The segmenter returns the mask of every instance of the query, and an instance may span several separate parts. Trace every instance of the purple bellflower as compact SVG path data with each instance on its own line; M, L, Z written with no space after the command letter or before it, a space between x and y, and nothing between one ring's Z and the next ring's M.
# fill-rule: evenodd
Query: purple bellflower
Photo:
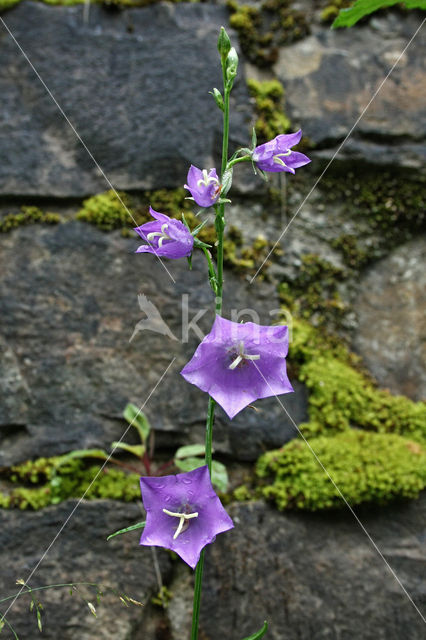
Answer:
M212 329L199 345L192 358L181 371L181 375L188 381L208 393L225 411L231 419L244 408L257 399L292 392L293 390L286 373L286 357L288 350L288 330L286 326L264 326L249 322L243 324L230 321L217 315Z
M134 229L139 236L149 244L139 246L135 253L152 253L158 256L173 259L189 256L192 251L194 243L194 239L192 235L185 225L178 220L172 219L166 215L155 211L150 206L149 211L156 221L146 223Z
M187 177L187 183L183 186L190 191L193 198L198 205L202 207L209 207L216 203L219 198L221 189L220 181L214 168L207 172L207 169L201 170L192 165L190 166Z
M198 562L201 550L215 539L216 535L233 528L233 523L213 489L207 466L202 466L192 471L163 477L141 477L140 481L143 504L146 511L146 524L139 544L146 546L159 546L175 551L193 570Z
M291 134L283 134L279 135L272 140L255 148L252 157L253 161L257 164L258 168L266 172L288 172L295 174L296 169L309 163L310 159L303 153L292 151L292 147L298 144L302 136L302 131Z

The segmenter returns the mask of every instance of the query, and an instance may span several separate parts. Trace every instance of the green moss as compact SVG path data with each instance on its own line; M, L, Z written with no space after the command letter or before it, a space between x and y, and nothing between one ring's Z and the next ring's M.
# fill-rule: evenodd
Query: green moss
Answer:
M281 300L292 313L311 320L315 326L326 326L331 330L337 329L341 324L342 320L350 309L342 300L338 290L339 284L345 280L346 274L342 269L315 254L304 254L301 259L301 264L296 276L291 284L284 282L279 285L279 292Z
M265 0L258 8L251 5L241 5L235 0L228 0L227 5L230 11L230 25L237 31L243 52L250 61L260 67L266 67L277 62L279 46L293 42L305 36L310 32L304 13L291 8L292 0Z
M324 7L321 12L320 17L323 22L330 23L334 21L338 14L341 9L350 7L353 3L353 0L328 0L327 6Z
M20 212L15 214L9 214L0 220L0 233L6 233L18 227L36 223L47 224L56 224L60 222L60 217L58 214L49 212L43 212L40 208L33 206L22 206Z
M321 196L326 208L328 204L342 208L342 218L346 217L353 224L354 232L338 235L332 242L333 247L339 250L348 267L357 270L369 263L386 255L395 247L415 237L426 228L426 177L415 173L400 170L396 173L389 170L373 174L360 169L356 174L352 173L325 177L320 184Z
M19 3L22 0L0 0L0 12L7 10Z
M262 496L273 501L279 509L294 508L312 510L341 507L345 506L336 485L351 505L374 502L381 504L397 498L415 498L426 485L426 451L420 445L397 435L387 435L350 430L332 437L313 438L310 442L311 447L332 478L334 485L305 443L299 440L293 441L281 449L264 454L257 463L256 473L261 485L260 491Z
M265 142L280 134L285 133L290 129L290 121L284 112L284 89L282 85L278 80L274 80L261 82L250 78L247 83L250 94L255 99L257 120L255 126L256 131L259 143Z
M105 231L131 226L133 216L131 199L126 193L109 190L109 191L93 196L85 200L81 209L77 214L77 219L92 224Z
M385 390L378 389L373 380L362 367L359 358L348 351L342 342L314 328L305 321L294 319L289 359L293 374L306 385L309 391L309 422L299 426L306 437L327 434L333 434L348 430L352 427L380 433L399 434L422 443L426 443L426 404L422 402L414 402L403 396L395 396Z
M52 458L42 458L15 466L8 470L3 470L2 475L11 483L10 490L6 493L0 493L0 508L39 509L55 504L72 497L80 497L85 493L85 499L96 499L105 498L126 501L134 500L140 498L139 481L139 476L135 473L130 474L109 467L100 471L100 466L91 466L87 468L82 460L71 460L65 464L58 466L59 457ZM17 483L28 485L15 487ZM89 487L96 475L96 481Z

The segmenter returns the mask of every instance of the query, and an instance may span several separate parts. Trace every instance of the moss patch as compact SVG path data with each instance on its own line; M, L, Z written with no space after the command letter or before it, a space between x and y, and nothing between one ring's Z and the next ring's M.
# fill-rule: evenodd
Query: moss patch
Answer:
M290 127L290 121L284 112L284 90L283 86L278 80L274 80L261 82L250 78L247 83L250 94L255 100L257 118L255 126L259 144L265 142L280 134L286 133Z
M60 217L58 214L49 212L43 212L40 208L33 206L22 206L20 212L15 214L8 214L0 220L0 233L6 233L18 227L36 223L49 224L56 224L60 222Z
M266 0L258 7L240 4L234 0L228 0L227 5L230 11L230 25L237 31L243 52L250 61L260 67L267 67L276 62L278 58L278 47L284 44L289 44L302 38L309 34L309 28L304 13L293 9L291 0Z
M349 306L342 301L339 291L339 284L347 278L348 274L342 269L315 254L304 254L301 259L301 264L296 276L291 284L284 282L279 285L279 293L281 300L292 313L303 318L309 319L316 326L326 326L330 331L339 328L344 317L349 312Z
M34 509L40 509L73 497L80 498L86 491L93 480L100 470L99 466L85 466L82 460L72 460L58 467L60 457L53 458L42 458L24 463L2 471L1 476L10 483L10 490L6 492L0 492L0 507L5 508ZM106 498L120 500L127 502L140 498L139 475L135 473L128 473L108 467L101 472L85 495L85 499L95 499Z
M321 12L320 17L321 20L326 23L332 23L339 13L341 9L348 8L353 4L353 0L328 0Z
M395 247L410 240L426 228L426 177L412 172L399 171L395 173L391 171L381 171L374 175L360 170L357 174L349 173L343 177L338 175L325 177L321 183L320 189L324 205L343 206L342 216L352 222L353 232L336 235L331 244L340 251L348 267L358 270L370 262L384 257Z
M304 321L296 320L293 329L293 341L290 347L289 361L294 373L309 388L309 422L299 426L306 437L328 434L334 435L339 432L348 430L352 427L385 434L399 434L426 445L426 404L422 402L414 402L404 396L395 396L386 390L378 389L373 380L362 368L359 359L348 351L343 344L336 339L327 336Z
M426 450L416 443L396 435L385 435L352 430L335 436L314 438L309 443L350 505L373 502L382 504L397 498L415 498L426 485ZM339 492L304 442L296 439L281 449L264 454L257 463L256 476L261 483L260 492L263 497L273 500L279 509L293 508L315 510L346 506Z

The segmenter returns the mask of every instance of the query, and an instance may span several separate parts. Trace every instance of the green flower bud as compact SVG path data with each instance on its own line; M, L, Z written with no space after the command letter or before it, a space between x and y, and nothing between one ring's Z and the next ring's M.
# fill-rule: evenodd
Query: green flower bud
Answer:
M237 74L238 64L238 56L236 50L232 47L230 50L226 60L226 78L231 87Z
M224 27L222 25L220 32L218 40L218 50L220 54L222 61L225 60L231 48L231 43L228 35Z
M216 103L219 108L223 111L224 111L224 103L223 98L220 92L217 88L214 88L213 91L209 92L213 96Z

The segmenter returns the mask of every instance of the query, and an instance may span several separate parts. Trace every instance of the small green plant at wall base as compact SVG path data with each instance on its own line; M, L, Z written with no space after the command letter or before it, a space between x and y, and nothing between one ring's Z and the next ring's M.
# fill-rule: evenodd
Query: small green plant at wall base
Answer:
M258 460L256 471L261 495L273 501L279 509L295 508L313 510L345 507L344 502L335 484L351 505L372 502L382 504L397 498L415 498L426 485L426 450L419 444L396 435L370 433L354 430L349 430L336 436L314 438L310 440L311 447L331 476L333 483L318 462L305 442L299 439L292 441L281 449L266 453Z

